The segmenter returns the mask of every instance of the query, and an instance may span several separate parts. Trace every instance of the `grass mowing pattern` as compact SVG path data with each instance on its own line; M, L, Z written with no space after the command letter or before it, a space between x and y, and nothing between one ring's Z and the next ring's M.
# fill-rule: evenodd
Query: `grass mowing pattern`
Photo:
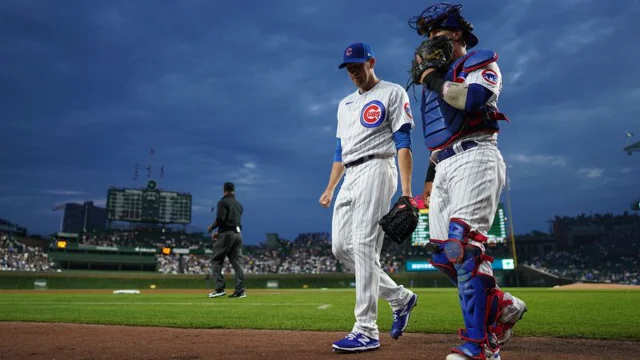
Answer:
M233 328L344 331L350 330L354 321L353 309L355 302L354 290L331 290L283 290L275 291L247 290L248 297L243 299L216 298L208 299L204 290L202 294L154 294L152 290L144 291L139 295L89 294L50 293L46 291L35 291L29 294L0 293L0 321L32 321L180 327L185 328ZM518 325L516 333L520 336L545 336L640 340L640 291L619 291L615 290L593 291L567 291L544 289L512 289L511 293L527 302L529 311ZM455 333L463 323L454 289L414 289L419 296L418 306L412 314L408 332L441 333ZM391 324L391 309L385 301L379 301L379 322L380 332L389 332Z

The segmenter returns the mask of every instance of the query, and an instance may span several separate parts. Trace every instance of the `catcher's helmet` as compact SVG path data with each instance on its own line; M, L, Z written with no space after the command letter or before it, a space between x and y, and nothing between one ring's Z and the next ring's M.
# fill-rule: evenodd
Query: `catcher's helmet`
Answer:
M462 30L467 49L469 49L477 45L480 40L472 33L473 25L462 17L460 13L462 6L461 4L455 5L445 2L427 7L420 15L409 19L409 26L416 30L420 36L428 36L429 32L436 29Z

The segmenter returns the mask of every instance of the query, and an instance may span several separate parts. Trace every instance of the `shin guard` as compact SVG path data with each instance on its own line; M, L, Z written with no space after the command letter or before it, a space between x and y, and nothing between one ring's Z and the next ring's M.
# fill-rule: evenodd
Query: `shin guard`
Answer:
M452 349L453 352L462 354L472 359L487 359L499 357L499 348L494 334L490 332L489 323L495 320L499 311L499 297L495 294L496 286L494 277L477 271L481 264L491 258L483 254L482 249L468 243L469 238L478 241L482 240L482 234L471 234L468 225L458 219L451 219L449 239L444 244L444 253L453 264L457 274L458 292L465 328L459 330L459 336L465 342L461 345Z

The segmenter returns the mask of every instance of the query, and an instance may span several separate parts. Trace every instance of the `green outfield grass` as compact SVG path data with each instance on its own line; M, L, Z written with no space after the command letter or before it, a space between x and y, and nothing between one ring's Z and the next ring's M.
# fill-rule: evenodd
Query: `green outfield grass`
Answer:
M115 295L107 291L97 294L34 291L28 294L0 293L0 321L32 321L181 327L188 328L238 328L349 331L353 324L354 290L247 290L248 297L243 299L216 298L208 299L204 290L201 294L163 294L144 289L140 295ZM504 289L528 302L529 311L518 325L516 334L522 336L545 336L640 340L640 291L624 291L612 290L594 291L538 289ZM442 333L454 333L461 325L461 317L454 289L415 289L419 296L419 305L413 312L407 332ZM391 312L387 302L380 301L379 330L387 333L391 324Z

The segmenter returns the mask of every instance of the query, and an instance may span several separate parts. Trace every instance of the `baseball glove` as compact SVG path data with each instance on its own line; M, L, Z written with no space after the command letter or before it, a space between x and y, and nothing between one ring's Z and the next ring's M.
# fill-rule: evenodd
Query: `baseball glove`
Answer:
M387 214L380 219L378 223L382 228L387 237L396 243L401 244L411 237L418 224L419 214L417 203L413 198L406 196L402 196L398 200Z
M415 84L420 84L421 75L429 68L434 68L439 72L446 72L449 64L453 56L453 42L449 37L441 35L430 39L425 40L417 47L412 64L411 73L412 79ZM415 54L421 57L422 61L418 63Z

